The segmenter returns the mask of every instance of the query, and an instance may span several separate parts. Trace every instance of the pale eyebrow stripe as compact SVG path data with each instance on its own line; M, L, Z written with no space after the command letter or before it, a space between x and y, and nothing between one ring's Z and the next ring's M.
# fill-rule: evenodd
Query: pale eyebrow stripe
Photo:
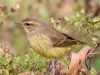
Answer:
M27 23L32 24L41 25L39 24L41 23L37 22L29 21L31 22L25 22Z

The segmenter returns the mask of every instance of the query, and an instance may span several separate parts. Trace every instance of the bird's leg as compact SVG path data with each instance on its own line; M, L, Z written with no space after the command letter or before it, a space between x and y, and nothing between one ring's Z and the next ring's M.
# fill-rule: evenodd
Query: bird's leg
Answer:
M51 59L51 60L47 69L47 71L45 75L48 75L50 71L51 73L52 71L52 75L55 75L56 67L55 69L56 60L55 59Z
M55 66L55 59L52 59L51 63L52 61L52 75L55 75L55 69L56 71Z
M48 73L51 72L52 68L52 61L51 59L46 72L45 75L46 75L50 74Z

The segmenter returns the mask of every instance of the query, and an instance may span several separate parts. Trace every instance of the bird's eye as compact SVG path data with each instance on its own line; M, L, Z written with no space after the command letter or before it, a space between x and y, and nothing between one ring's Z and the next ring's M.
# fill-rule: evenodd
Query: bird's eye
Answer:
M28 28L31 24L28 23L25 24Z

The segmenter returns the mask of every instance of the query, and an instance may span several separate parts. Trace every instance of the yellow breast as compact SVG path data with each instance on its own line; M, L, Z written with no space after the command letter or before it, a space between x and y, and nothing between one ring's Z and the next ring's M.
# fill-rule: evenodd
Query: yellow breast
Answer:
M60 58L64 56L67 52L67 51L71 49L71 47L54 47L52 44L52 43L51 39L46 36L42 34L40 35L39 35L28 37L28 40L30 45L32 49L41 55L47 58Z

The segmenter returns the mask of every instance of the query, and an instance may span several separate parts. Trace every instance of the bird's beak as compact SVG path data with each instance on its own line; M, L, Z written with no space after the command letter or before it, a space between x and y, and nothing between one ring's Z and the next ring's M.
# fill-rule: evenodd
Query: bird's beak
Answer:
M18 25L23 25L22 22L13 22Z

